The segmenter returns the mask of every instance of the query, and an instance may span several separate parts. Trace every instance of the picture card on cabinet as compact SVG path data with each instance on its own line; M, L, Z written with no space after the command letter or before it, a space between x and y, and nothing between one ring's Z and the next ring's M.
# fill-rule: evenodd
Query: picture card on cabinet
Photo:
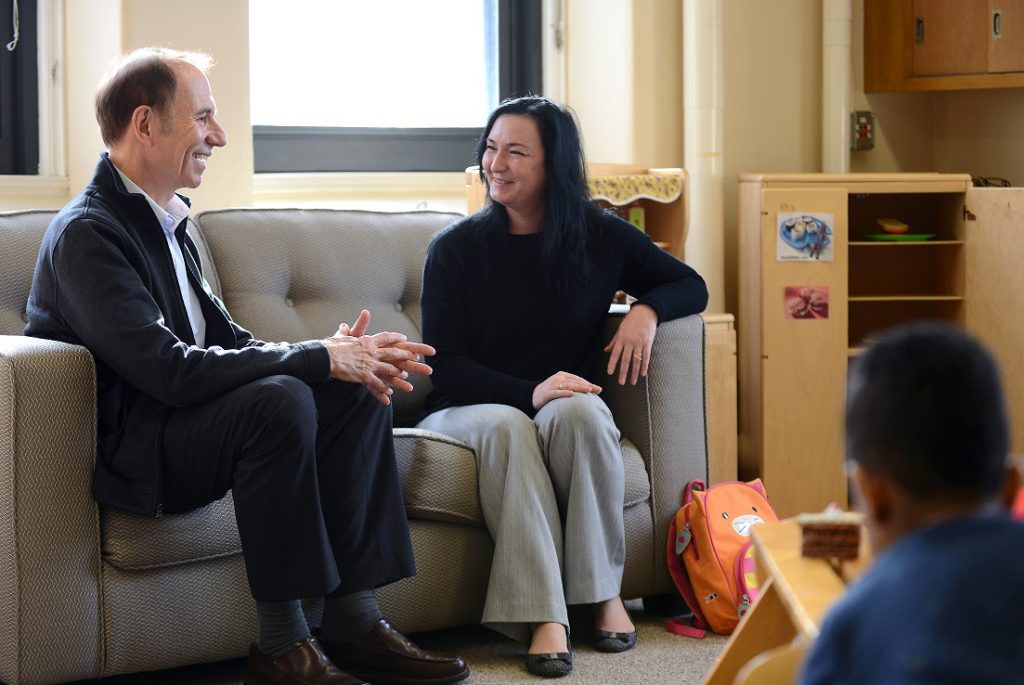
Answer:
M784 286L784 314L786 319L798 319L809 320L829 318L829 288L825 286Z
M834 261L833 245L834 241L833 229L834 217L832 213L801 213L779 212L777 216L777 261Z

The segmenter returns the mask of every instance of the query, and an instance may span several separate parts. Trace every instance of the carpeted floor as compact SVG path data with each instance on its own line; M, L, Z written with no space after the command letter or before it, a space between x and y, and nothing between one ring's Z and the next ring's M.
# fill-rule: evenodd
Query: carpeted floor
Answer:
M508 685L521 684L538 685L543 682L616 684L621 685L699 685L729 638L711 634L700 640L676 636L665 631L663 619L632 610L634 621L640 630L637 648L623 654L601 654L592 649L584 638L585 625L578 626L574 617L574 671L569 677L556 681L549 681L532 676L523 665L524 647L482 627L468 627L415 635L415 640L423 647L462 654L469 663L471 675L466 685ZM82 681L76 685L240 685L244 671L244 659L146 674L118 677L97 681Z

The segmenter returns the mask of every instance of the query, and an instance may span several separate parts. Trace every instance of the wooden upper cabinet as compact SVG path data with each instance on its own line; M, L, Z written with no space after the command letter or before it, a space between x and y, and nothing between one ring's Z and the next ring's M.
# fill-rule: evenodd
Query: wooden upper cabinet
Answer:
M912 66L912 76L931 76L986 73L988 60L988 11L987 0L913 0L913 28L914 32Z
M1024 87L1024 0L864 0L864 79L866 92L921 91Z
M1024 0L989 0L989 14L987 19L991 33L991 39L988 44L988 71L995 73L1024 71Z

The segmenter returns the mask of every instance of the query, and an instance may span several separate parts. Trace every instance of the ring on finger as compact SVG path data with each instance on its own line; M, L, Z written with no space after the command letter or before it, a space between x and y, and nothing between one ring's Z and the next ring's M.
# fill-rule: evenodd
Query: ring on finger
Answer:
M643 357L642 354L635 352L634 351L633 356L633 357L639 361L643 361Z
M563 390L563 384L559 384L558 386L558 390Z

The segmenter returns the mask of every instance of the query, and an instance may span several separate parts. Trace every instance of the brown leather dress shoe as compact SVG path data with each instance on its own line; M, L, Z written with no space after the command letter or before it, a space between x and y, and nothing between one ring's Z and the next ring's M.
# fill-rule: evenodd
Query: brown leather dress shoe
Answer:
M376 685L446 685L463 681L469 676L469 671L463 658L446 656L419 648L389 624L387 619L383 619L359 641L354 643L337 643L323 640L323 648L333 662L342 668Z
M275 659L261 652L255 644L251 646L246 666L244 685L369 685L339 669L330 661L315 638L310 638L295 643L287 652Z

